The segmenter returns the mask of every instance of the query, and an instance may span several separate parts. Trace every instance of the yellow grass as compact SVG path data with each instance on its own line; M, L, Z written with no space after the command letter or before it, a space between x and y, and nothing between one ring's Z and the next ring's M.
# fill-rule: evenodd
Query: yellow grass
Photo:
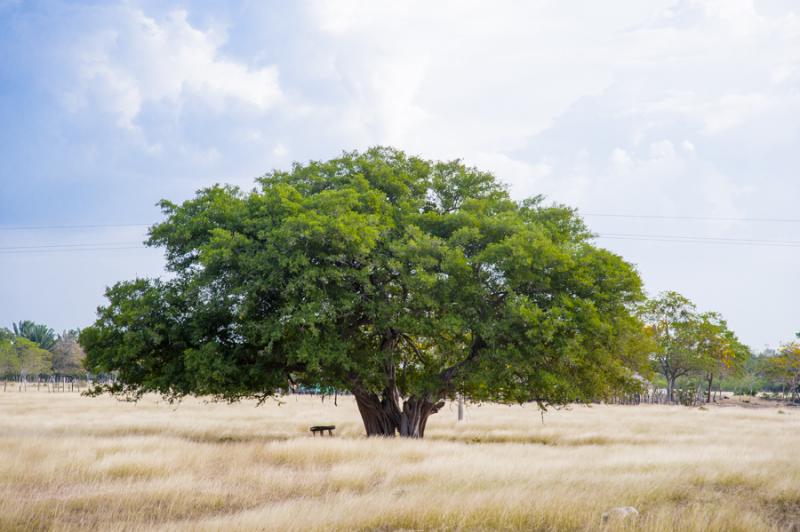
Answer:
M603 529L672 530L785 530L800 522L800 411L770 409L595 406L546 413L543 422L535 407L470 406L467 421L459 424L453 406L430 418L425 441L365 440L353 401L340 398L338 407L311 397L288 397L284 405L208 404L192 399L175 408L151 398L134 405L110 399L30 392L0 392L0 530L56 529L61 530L368 530L419 529L594 530ZM634 506L642 513L635 522L601 524L600 513L615 506ZM337 424L335 438L311 438L307 429L311 424Z

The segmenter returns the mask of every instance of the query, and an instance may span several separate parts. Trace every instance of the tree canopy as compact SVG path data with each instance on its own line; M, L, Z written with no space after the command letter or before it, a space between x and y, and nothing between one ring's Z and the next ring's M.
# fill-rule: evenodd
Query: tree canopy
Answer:
M640 279L634 269L617 255L592 245L590 232L571 208L544 205L541 197L515 202L494 176L456 161L435 163L388 148L374 148L362 153L354 152L329 161L294 165L290 170L267 173L249 193L230 186L210 186L183 203L160 202L166 219L150 229L148 244L165 248L169 279L137 279L107 289L108 303L99 309L97 322L80 334L90 372L116 374L116 381L94 389L136 398L151 391L176 399L188 394L209 395L231 400L247 397L266 398L291 383L328 386L353 392L368 435L423 436L427 418L458 392L469 399L512 403L534 401L543 406L595 398L639 386L633 375L645 355L636 347L643 328L631 310L642 298Z
M39 324L29 320L24 320L12 324L15 335L25 338L37 344L44 349L50 349L55 343L57 338L55 332L50 328L43 324Z
M783 344L776 355L768 359L767 371L768 375L788 389L794 402L800 383L800 342L794 341Z
M708 383L707 400L710 401L711 386L715 378L732 374L741 369L750 355L748 348L739 342L736 336L728 327L724 319L716 312L697 313L695 305L687 298L674 291L667 291L641 305L639 309L639 313L654 341L652 360L656 371L665 377L667 384L667 398L671 403L676 382L681 377L700 375Z
M27 338L13 334L6 329L0 329L0 375L5 376L10 374L33 375L44 373L50 368L52 354Z

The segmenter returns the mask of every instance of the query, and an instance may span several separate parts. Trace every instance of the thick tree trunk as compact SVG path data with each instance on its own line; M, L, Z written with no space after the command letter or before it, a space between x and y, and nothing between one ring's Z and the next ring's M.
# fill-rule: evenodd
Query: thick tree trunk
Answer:
M402 437L417 438L423 438L428 418L433 414L439 411L444 404L443 401L435 402L422 398L411 397L405 400L400 408L399 403L390 397L380 397L376 394L354 391L354 396L362 418L367 436L373 436L392 437L398 434Z
M384 334L381 344L385 382L383 390L379 393L367 389L356 375L351 375L350 379L352 386L351 390L356 400L364 425L367 436L394 436L398 434L402 437L423 438L429 416L439 411L445 403L438 399L446 391L440 391L429 395L417 396L413 395L407 396L401 391L398 381L396 360L398 347L402 341L409 341L405 336L390 328ZM454 367L442 372L440 376L443 386L450 384L458 368Z
M379 398L376 394L354 391L353 394L356 400L357 405L362 418L367 436L376 436L393 437L397 433L399 421L396 415L389 409L387 404Z
M399 432L401 437L419 438L423 438L427 421L429 416L437 412L445 404L442 402L435 403L426 399L412 398L407 399L404 403L400 421Z

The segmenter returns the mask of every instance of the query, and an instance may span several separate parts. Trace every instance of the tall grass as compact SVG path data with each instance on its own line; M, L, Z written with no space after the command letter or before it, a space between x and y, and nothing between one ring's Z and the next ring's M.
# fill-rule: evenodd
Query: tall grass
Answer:
M467 421L458 424L454 406L430 418L425 441L365 439L353 401L340 398L338 407L311 397L288 397L284 404L208 404L194 399L175 407L150 398L134 404L68 394L27 393L0 393L0 530L250 530L344 530L437 529L586 530L632 528L639 530L779 530L800 523L800 463L796 457L800 436L800 411L772 409L594 406L547 412L543 419L534 407L471 406ZM601 512L616 506L635 506L641 513L635 522L601 524ZM312 438L307 430L311 424L337 424L336 437Z

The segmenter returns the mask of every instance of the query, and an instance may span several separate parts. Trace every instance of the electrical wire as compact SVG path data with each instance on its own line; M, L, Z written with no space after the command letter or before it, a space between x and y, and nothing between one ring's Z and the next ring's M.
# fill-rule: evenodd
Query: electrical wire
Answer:
M740 238L714 237L687 235L638 234L634 233L603 233L597 236L609 237L632 238L645 238L674 239L684 241L715 242L749 243L760 244L793 245L800 245L800 241L790 240L776 240L760 239Z
M655 242L699 244L706 244L752 246L781 247L786 248L800 248L800 241L781 241L767 240L745 239L737 239L706 237L695 237L671 235L620 234L597 234L595 238L604 239Z
M586 217L599 217L629 219L679 220L696 221L737 222L774 223L800 223L800 218L741 217L684 216L609 213L583 212L579 211L580 215ZM144 223L125 223L121 224L88 224L66 225L32 225L28 226L0 225L0 231L37 230L95 229L104 228L139 227L148 227L154 224Z
M755 239L743 239L716 237L700 237L680 235L635 234L623 233L602 233L594 235L596 239L665 243L729 245L746 246L760 246L790 248L800 248L800 241L788 241ZM43 253L78 252L112 251L125 250L140 250L149 249L145 245L128 242L106 242L108 243L60 244L53 244L47 245L0 247L0 255L17 255Z
M110 228L133 227L147 227L153 224L135 223L129 224L94 224L72 225L49 225L27 226L0 225L0 231L36 230L51 230L74 229Z
M7 251L0 249L0 256L19 255L47 253L76 252L112 251L127 250L142 250L147 249L146 246L138 246L103 247L68 248L44 249L33 249L18 251Z
M120 246L140 246L141 242L102 242L98 243L68 244L54 244L40 245L24 246L0 247L0 251L34 250L38 249L55 248L74 248L90 246L91 247Z
M733 222L748 222L771 223L800 223L800 219L784 218L746 218L724 217L692 216L673 216L651 215L618 214L602 213L585 213L581 212L579 215L589 217L604 217L630 219L642 219L675 220L706 221Z

